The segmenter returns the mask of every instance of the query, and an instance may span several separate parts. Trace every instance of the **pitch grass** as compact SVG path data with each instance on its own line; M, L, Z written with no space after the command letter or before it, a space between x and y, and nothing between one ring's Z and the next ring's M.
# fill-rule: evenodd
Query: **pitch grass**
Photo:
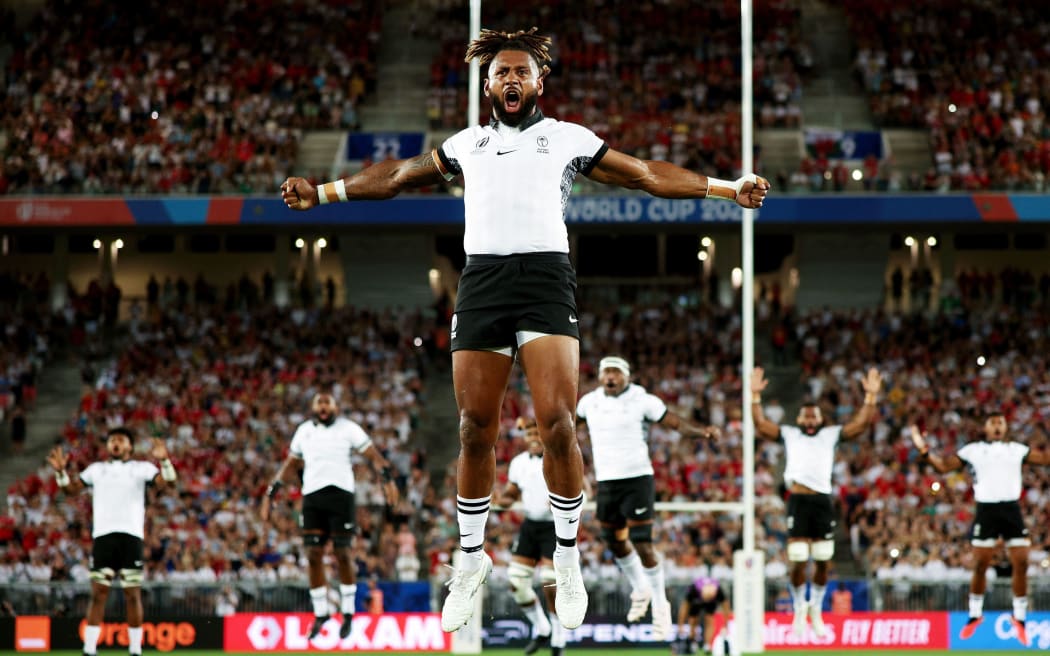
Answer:
M818 656L860 656L864 654L891 654L895 656L948 656L948 650L918 650L914 651L900 650L815 650L808 652L801 650L776 650L765 654L784 654L788 656L807 654ZM633 656L671 656L671 647L661 649L621 647L613 648L574 648L565 649L566 654L580 654L584 656L604 656L608 654L621 654ZM240 656L239 654L217 650L180 650L169 652L174 656ZM1003 656L1006 651L951 651L949 656ZM522 656L522 649L486 649L481 653L485 656ZM439 654L443 652L352 652L358 656L396 656L400 654L417 654L426 653ZM323 652L257 652L243 656L257 656L261 653L271 654L273 656L300 656L304 654L319 654ZM124 656L128 650L118 649L99 649L99 656ZM49 652L61 656L81 656L81 652L75 651ZM548 656L549 650L541 650L537 656ZM153 650L149 650L148 654L162 654ZM331 652L335 654L351 652Z

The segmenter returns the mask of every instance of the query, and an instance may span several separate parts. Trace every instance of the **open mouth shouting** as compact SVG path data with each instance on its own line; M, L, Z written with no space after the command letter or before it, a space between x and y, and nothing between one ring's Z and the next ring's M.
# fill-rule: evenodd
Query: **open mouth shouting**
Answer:
M521 110L522 106L522 95L519 89L511 88L504 93L504 107L506 112L514 114Z

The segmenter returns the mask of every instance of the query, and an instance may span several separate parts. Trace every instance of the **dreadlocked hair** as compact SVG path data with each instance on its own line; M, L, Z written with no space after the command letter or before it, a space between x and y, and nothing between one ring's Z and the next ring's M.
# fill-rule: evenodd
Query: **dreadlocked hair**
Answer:
M527 31L505 32L487 29L482 29L478 38L470 43L466 52L465 61L469 62L476 58L482 67L487 66L500 51L507 50L520 50L529 53L541 68L540 77L545 77L551 70L547 64L551 59L549 48L552 42L551 37L537 35L538 27L533 27Z

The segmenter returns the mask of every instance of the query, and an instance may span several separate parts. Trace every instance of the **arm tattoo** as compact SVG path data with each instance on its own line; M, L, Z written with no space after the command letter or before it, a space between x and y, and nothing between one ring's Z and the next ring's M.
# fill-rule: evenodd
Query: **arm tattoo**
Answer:
M440 174L434 162L433 156L428 152L417 156L411 161L410 170L413 174L424 172L431 172Z

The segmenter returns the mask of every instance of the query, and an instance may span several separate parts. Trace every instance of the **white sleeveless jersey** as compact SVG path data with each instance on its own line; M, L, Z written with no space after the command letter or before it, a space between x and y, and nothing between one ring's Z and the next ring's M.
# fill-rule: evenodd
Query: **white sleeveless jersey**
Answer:
M372 444L370 438L358 424L344 417L338 417L329 427L310 419L300 424L293 436L290 447L290 454L304 461L302 494L309 494L328 486L334 486L349 492L355 492L355 483L351 455L353 450L364 451Z
M835 449L841 435L841 425L822 427L815 435L810 436L796 426L780 426L780 435L784 442L786 462L784 476L786 484L798 483L818 493L828 494L832 493L832 483Z
M655 474L649 456L648 431L650 423L662 420L668 409L661 399L649 393L639 385L629 384L620 395L610 396L600 387L583 396L578 403L577 416L587 422L591 444L596 481L620 480Z
M121 461L112 460L93 463L80 473L80 479L91 488L93 517L92 524L92 538L114 533L123 533L144 539L145 507L145 491L148 484L153 481L159 471L155 465L148 462L135 460Z
M961 460L969 465L973 472L973 484L975 500L981 503L995 503L1019 500L1022 492L1022 465L1030 450L1028 446L1012 441L970 442L957 451L957 455Z
M516 486L521 492L521 501L526 519L537 521L553 521L553 517L549 503L549 493L543 473L543 461L542 456L533 457L529 452L517 454L511 461L508 470L508 481Z
M500 255L541 252L570 252L563 215L577 173L588 174L606 152L608 146L590 130L580 125L546 118L537 110L536 115L522 124L521 130L498 129L492 125L467 128L447 139L438 150L443 166L453 174L463 173L465 217L464 250L467 255L485 254Z

